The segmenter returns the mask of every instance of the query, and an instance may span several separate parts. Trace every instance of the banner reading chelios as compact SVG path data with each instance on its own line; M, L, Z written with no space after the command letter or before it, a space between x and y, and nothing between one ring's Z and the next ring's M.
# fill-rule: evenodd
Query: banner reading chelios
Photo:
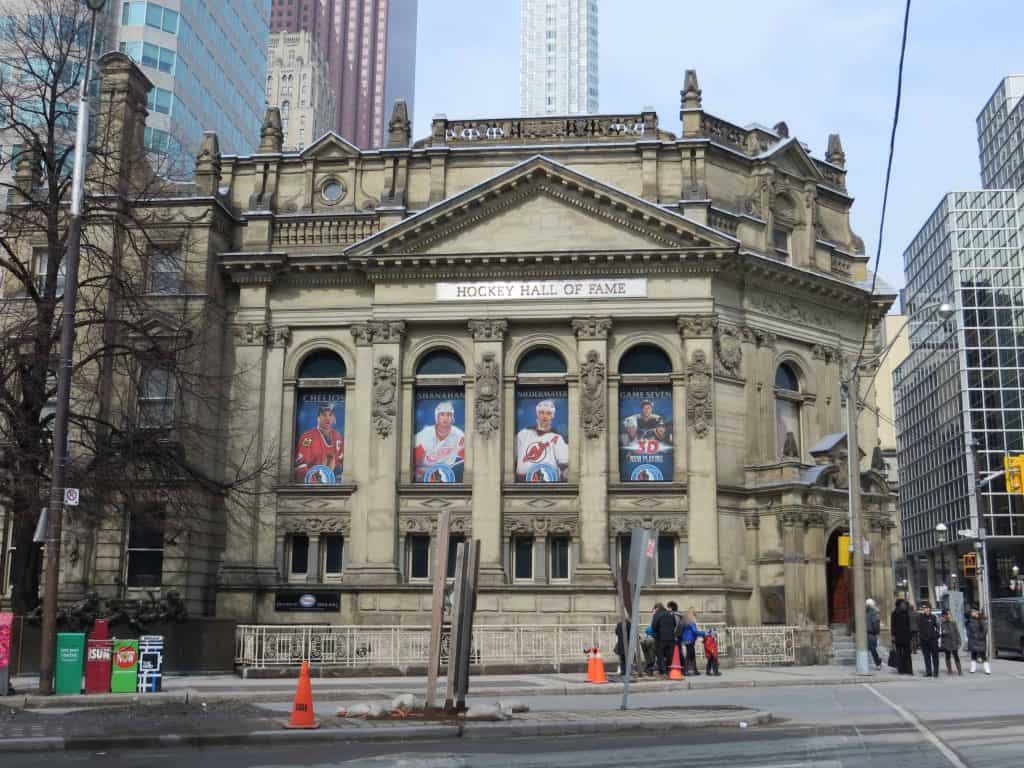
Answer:
M345 401L343 388L324 389L300 389L297 396L295 420L296 443L293 470L294 482L305 484L341 484L344 452L344 433Z

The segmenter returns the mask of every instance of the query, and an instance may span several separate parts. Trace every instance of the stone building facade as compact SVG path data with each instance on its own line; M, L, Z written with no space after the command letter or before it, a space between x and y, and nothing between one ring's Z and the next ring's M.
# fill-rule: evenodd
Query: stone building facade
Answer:
M894 297L870 293L864 246L850 228L844 157L838 136L830 137L826 158L817 158L785 128L741 127L703 111L696 73L686 73L678 135L662 129L654 112L580 118L434 121L430 137L414 142L402 103L393 111L386 148L366 152L329 133L299 152L283 152L279 114L269 109L255 157L222 156L211 133L197 159L194 193L156 202L190 237L189 270L206 277L225 309L223 371L231 386L226 416L253 466L267 466L248 492L221 500L223 547L218 574L204 583L202 606L246 622L422 623L430 611L431 536L441 509L450 512L452 533L481 541L480 621L491 623L615 621L614 575L636 525L658 530L658 580L643 600L674 599L710 620L741 624L786 623L823 628L848 608L846 578L836 566L838 535L847 529L847 473L841 377L869 325L884 315ZM892 499L884 480L865 464L861 478L869 542L868 590L884 602L891 594ZM188 550L165 556L164 589L189 576ZM862 446L875 446L875 421L870 411L861 420ZM124 557L114 544L97 545L97 561Z
M277 32L270 35L268 47L268 66L266 80L266 104L278 108L281 117L284 149L300 151L313 140L332 129L335 120L336 106L327 57L314 34L304 31L294 32Z

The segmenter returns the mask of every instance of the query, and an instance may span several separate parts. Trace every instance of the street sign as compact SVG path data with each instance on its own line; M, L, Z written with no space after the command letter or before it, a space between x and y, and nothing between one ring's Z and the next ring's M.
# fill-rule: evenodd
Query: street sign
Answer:
M79 489L75 488L64 488L64 504L67 506L78 506L79 504L80 496Z

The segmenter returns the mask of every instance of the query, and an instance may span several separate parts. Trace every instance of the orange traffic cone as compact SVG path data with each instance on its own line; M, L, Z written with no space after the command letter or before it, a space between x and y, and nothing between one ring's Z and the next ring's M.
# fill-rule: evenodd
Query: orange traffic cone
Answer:
M588 664L588 682L596 684L603 684L608 682L606 676L604 665L599 650L599 646L593 647L593 653Z
M679 645L677 644L674 648L673 657L669 669L669 680L683 680L683 674L680 655Z
M289 721L284 727L290 729L314 729L319 727L319 722L315 719L312 695L308 661L303 661L291 715Z

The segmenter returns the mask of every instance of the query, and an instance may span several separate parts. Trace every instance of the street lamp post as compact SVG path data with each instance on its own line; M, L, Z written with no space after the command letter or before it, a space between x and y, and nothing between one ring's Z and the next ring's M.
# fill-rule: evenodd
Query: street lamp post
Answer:
M947 533L948 529L946 525L940 522L935 528L937 540L939 546L940 568L943 585L948 588L944 546L947 541ZM939 601L938 596L934 596L937 604Z
M60 344L60 362L53 436L53 458L46 530L45 581L42 610L39 693L47 695L53 692L60 551L66 472L69 461L68 434L71 377L75 336L75 316L77 305L78 277L88 133L88 92L95 35L97 13L104 7L106 0L85 0L90 14L88 43L82 74L76 120L75 148L65 262L66 274Z

